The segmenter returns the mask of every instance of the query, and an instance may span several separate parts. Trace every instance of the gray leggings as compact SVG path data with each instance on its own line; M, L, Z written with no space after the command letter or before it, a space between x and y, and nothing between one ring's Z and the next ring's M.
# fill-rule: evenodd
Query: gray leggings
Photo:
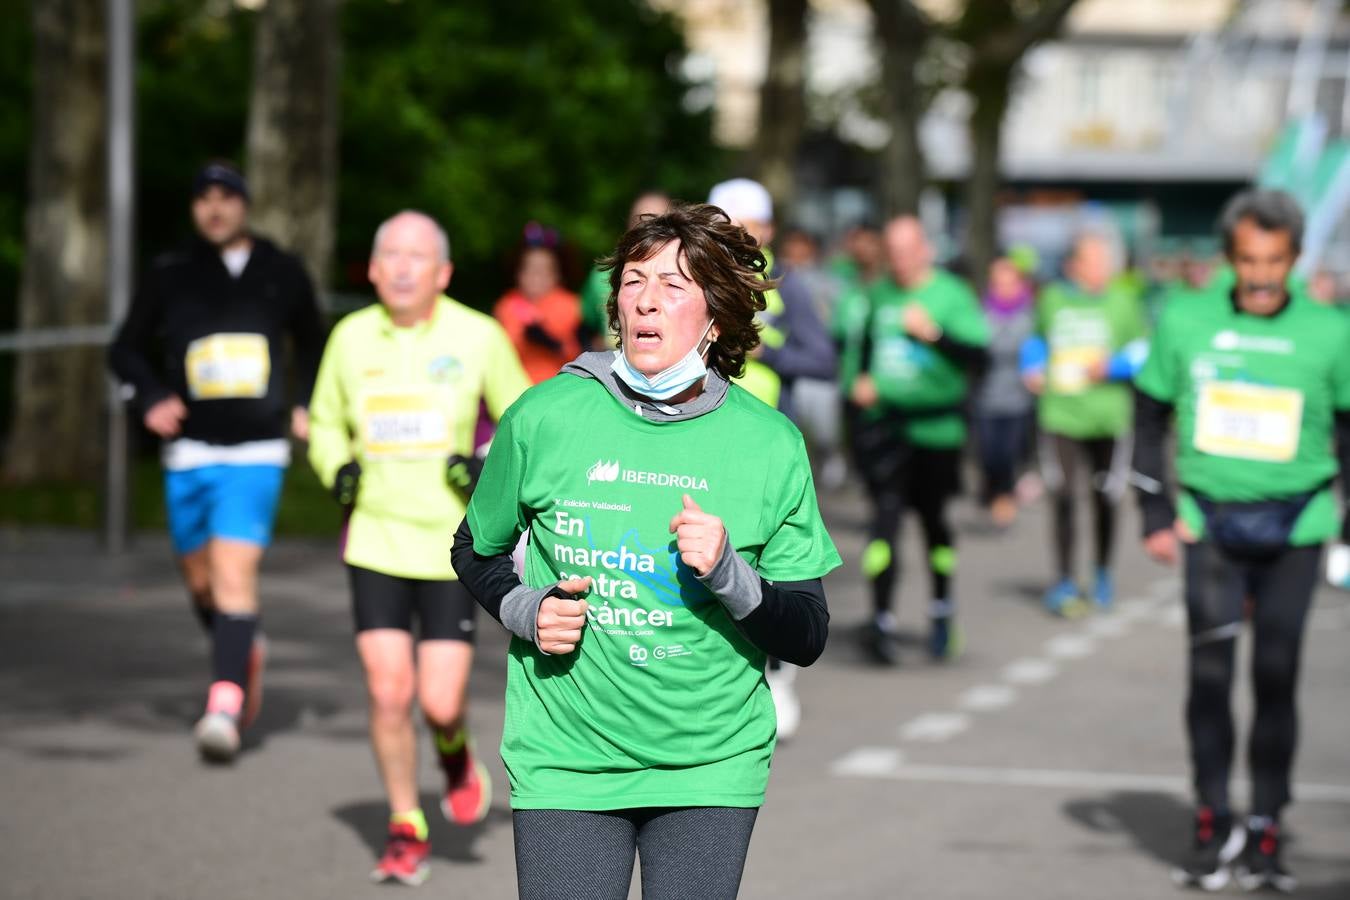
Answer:
M640 858L643 900L681 900L692 897L710 900L732 900L736 897L756 816L757 808L692 807L688 808L644 808L599 812L547 809L514 811L513 817L519 897L523 900L592 900L627 900L636 852Z

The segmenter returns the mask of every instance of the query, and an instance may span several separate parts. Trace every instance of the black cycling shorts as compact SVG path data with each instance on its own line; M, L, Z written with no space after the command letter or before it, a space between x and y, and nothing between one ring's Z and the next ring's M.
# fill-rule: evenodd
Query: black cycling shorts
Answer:
M396 629L413 633L413 619L418 620L418 640L452 640L474 643L477 605L465 587L457 580L432 580L397 577L348 564L355 628L358 633L375 629Z

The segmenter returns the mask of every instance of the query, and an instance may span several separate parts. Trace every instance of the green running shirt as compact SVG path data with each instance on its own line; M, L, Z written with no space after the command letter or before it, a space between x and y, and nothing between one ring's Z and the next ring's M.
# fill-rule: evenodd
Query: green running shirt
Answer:
M583 323L595 334L606 338L612 347L615 342L609 328L607 305L611 292L610 273L596 265L590 270L580 292L580 297Z
M338 468L354 458L363 468L356 503L349 520L343 558L347 563L397 577L442 580L455 578L449 555L451 536L464 517L464 503L446 481L446 459L452 454L471 455L481 399L492 416L498 419L529 385L509 339L494 319L441 296L430 319L409 328L396 327L378 302L345 317L335 326L324 351L310 405L310 462L324 486L332 486Z
M848 392L861 369L863 332L870 328L871 354L869 369L881 398L871 416L881 415L887 408L912 415L904 420L904 438L917 446L936 449L961 447L966 441L965 414L961 408L970 389L970 377L963 366L935 348L906 335L902 320L905 307L913 301L922 305L944 333L962 344L988 346L991 330L976 297L965 282L944 270L935 270L923 285L908 290L888 277L868 288L868 309L859 321L859 310L848 313L854 321L843 326L855 332L845 347L841 381ZM930 410L938 414L921 415Z
M570 576L593 576L587 627L574 654L549 656L516 637L510 644L502 756L511 779L513 807L594 810L664 806L758 807L763 801L775 738L775 712L764 675L765 655L743 637L722 606L680 560L668 527L687 493L704 510L723 519L732 547L764 578L771 581L814 580L841 563L821 520L802 436L787 419L733 384L721 406L694 419L656 424L634 413L597 381L565 372L528 390L502 421L468 514L477 554L509 553L522 532L529 531L525 584L540 588Z
M1136 292L1116 282L1100 296L1092 296L1067 283L1050 284L1041 292L1036 305L1037 333L1045 339L1048 357L1045 374L1045 387L1038 401L1038 420L1043 431L1076 439L1118 437L1131 430L1132 400L1128 382L1091 382L1087 372L1095 363L1109 364L1111 357L1131 342L1146 335L1145 312Z
M1180 297L1164 310L1151 344L1149 358L1135 380L1139 390L1159 401L1174 405L1177 424L1177 477L1182 489L1177 512L1196 535L1203 535L1203 518L1189 491L1196 491L1216 501L1246 502L1284 498L1321 489L1296 521L1290 542L1295 546L1319 543L1336 533L1340 517L1329 485L1338 470L1333 448L1335 411L1350 410L1350 319L1295 292L1286 308L1269 318L1237 312L1230 294L1218 289L1206 294Z

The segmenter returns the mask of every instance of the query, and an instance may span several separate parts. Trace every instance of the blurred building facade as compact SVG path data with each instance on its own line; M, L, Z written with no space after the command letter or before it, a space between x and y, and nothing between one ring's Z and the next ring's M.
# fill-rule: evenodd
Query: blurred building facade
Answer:
M1317 114L1331 138L1350 134L1350 28L1337 0L1079 0L1060 39L1035 48L1026 58L1004 129L1002 168L1009 188L1008 211L1091 199L1109 205L1128 232L1188 235L1207 231L1222 198L1257 177L1287 123ZM838 226L842 209L858 214L867 201L874 171L856 159L883 145L889 136L886 125L868 112L865 97L879 70L871 13L865 0L813 0L808 31L808 90L817 119L829 119L829 139L812 136L800 162L802 184L820 186L805 193L798 215L823 231ZM765 0L651 0L683 17L691 49L690 75L709 81L718 139L728 147L745 147L753 137L768 40ZM970 151L965 129L970 103L959 90L939 91L923 121L921 136L930 176L946 188L939 212L954 209L955 186L969 169ZM919 4L935 19L951 18L959 0L920 0Z

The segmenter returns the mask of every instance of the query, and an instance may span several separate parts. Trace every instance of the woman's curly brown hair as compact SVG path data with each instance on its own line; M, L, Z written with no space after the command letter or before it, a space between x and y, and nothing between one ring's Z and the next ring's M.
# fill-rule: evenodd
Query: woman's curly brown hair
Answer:
M766 276L767 260L754 239L741 227L732 223L724 211L712 205L675 203L666 215L646 216L622 236L613 254L600 262L601 269L609 271L611 289L607 309L609 328L621 348L617 299L624 267L630 262L648 260L671 242L679 241L681 271L703 290L708 309L719 334L717 340L709 347L707 365L729 379L743 373L747 354L759 344L759 328L755 314L765 309L764 293L777 285Z

